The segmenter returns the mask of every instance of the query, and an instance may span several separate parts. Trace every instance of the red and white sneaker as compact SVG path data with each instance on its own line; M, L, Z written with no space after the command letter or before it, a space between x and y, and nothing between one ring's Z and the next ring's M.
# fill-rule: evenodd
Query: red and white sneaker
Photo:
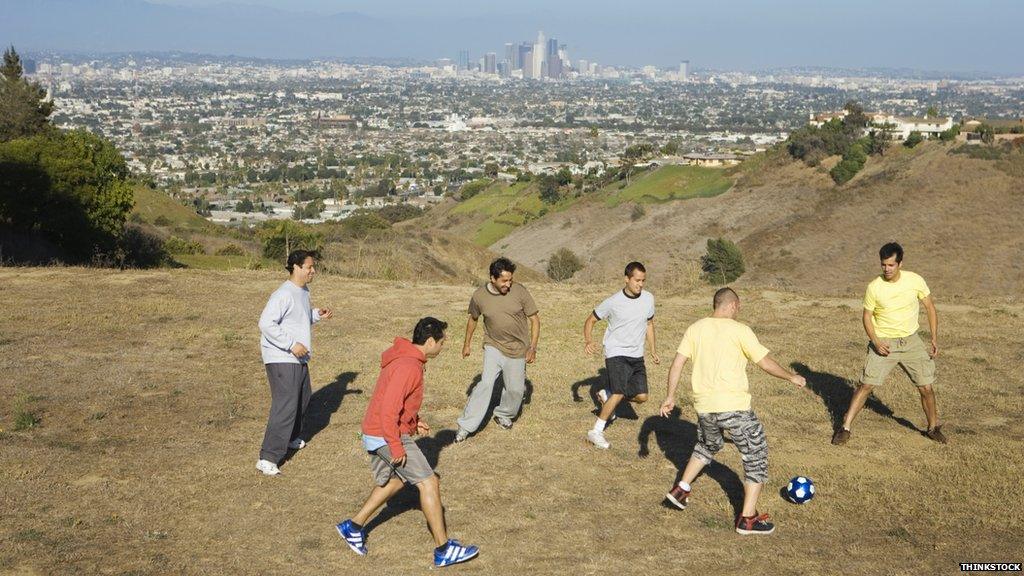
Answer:
M775 525L768 521L770 515L766 514L758 514L756 511L754 516L746 517L742 515L738 517L736 524L736 532L742 535L761 534L771 534L775 529Z
M666 495L666 499L673 505L681 510L686 508L688 504L688 499L691 492L683 489L677 482Z

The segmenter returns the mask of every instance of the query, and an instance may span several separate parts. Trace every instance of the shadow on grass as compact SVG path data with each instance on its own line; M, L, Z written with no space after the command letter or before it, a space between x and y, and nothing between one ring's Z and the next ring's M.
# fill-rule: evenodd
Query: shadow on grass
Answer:
M581 389L585 388L589 389L587 393L593 405L592 413L596 416L600 414L601 404L596 393L602 389L608 389L609 381L608 373L606 368L600 368L597 375L577 382L571 385L571 391L573 402L583 402L584 398L581 394ZM639 416L630 402L624 400L616 406L614 413L616 417L628 420L639 420ZM609 426L613 424L613 420L607 424Z
M400 491L387 502L377 515L370 520L364 528L367 537L373 529L398 516L407 511L420 508L418 489L413 485L406 483ZM456 431L452 429L446 429L438 432L433 437L422 437L417 439L416 443L432 468L436 469L440 459L440 454L443 449L454 443Z
M683 470L691 455L697 440L697 428L695 424L680 418L681 411L676 407L668 418L657 415L648 417L644 422L638 435L639 455L642 459L648 457L650 453L649 444L652 433L657 445L667 459L678 469L673 484L681 479ZM713 462L704 467L701 474L706 475L715 480L726 494L736 516L742 511L744 492L742 481L736 473L727 467L717 462Z
M856 387L852 381L830 373L815 371L805 364L798 362L793 362L790 367L807 380L807 388L821 398L831 419L833 430L837 430L842 424ZM890 419L902 426L919 433L925 433L907 419L894 414L893 410L871 393L865 403L865 407L879 415Z
M343 372L336 376L332 382L322 387L312 394L305 413L299 416L300 420L296 424L301 426L299 437L308 442L329 425L332 416L340 407L345 396L352 394L363 394L361 389L348 389L349 385L354 381L359 374L358 372ZM284 458L279 462L279 467L287 463L297 451L289 449Z
M484 429L492 419L494 409L499 405L504 389L504 385L503 374L499 374L494 383L488 403L488 407L477 429L473 434L478 433ZM513 421L519 420L527 405L531 403L534 390L534 385L530 379L526 378L524 384L524 395L518 411L512 418ZM465 393L468 398L482 381L482 374L477 374L467 388Z

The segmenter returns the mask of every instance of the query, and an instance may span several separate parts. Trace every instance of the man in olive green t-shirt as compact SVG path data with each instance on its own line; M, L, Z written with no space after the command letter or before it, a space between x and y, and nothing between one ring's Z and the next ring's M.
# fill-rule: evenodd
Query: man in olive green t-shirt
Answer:
M499 258L490 264L490 281L474 292L469 304L465 339L462 354L464 359L471 354L471 342L479 317L484 317L484 363L480 382L473 388L463 413L459 419L455 442L462 442L480 427L486 414L497 378L501 375L504 385L499 405L494 410L494 421L505 430L513 426L512 420L519 412L525 392L525 365L534 362L539 338L540 326L537 306L525 287L512 281L516 265L506 258Z
M854 393L841 427L834 432L831 444L842 445L849 441L851 434L850 428L874 387L883 384L889 373L898 365L904 369L918 389L927 421L926 437L943 444L948 442L939 425L934 389L935 371L934 357L938 355L937 336L937 314L929 288L920 275L902 269L903 249L898 243L887 243L879 251L882 273L869 284L865 294L862 318L865 331L869 339L868 349L861 381ZM919 323L919 302L926 308L931 338L927 347L918 335Z

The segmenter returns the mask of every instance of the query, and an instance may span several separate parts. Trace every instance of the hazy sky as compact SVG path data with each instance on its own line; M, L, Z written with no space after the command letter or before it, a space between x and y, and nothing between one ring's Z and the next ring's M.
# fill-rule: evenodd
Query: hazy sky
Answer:
M274 51L291 57L356 56L404 56L423 59L455 58L460 48L469 49L475 58L487 51L501 52L505 42L532 39L540 29L567 45L571 59L586 58L612 64L650 64L669 66L687 58L697 68L759 69L773 67L802 66L915 68L920 70L975 71L1024 74L1024 51L1021 28L1024 18L1024 0L720 0L716 2L681 0L505 0L501 1L417 0L233 0L228 7L222 0L147 0L152 3L202 10L260 11L252 6L309 14L358 13L380 30L394 30L394 37L365 40L354 34L349 44L311 39L308 43L291 40ZM0 42L8 36L39 49L51 39L55 49L67 49L69 44L94 42L82 49L118 48L145 49L145 37L118 43L118 31L94 31L92 39L31 37L19 28L0 22ZM183 49L264 56L241 28L218 44L206 37L187 42L187 31L182 32ZM0 0L0 8L50 2L65 2L79 7L93 4L111 6L112 0ZM151 49L168 49L166 42Z

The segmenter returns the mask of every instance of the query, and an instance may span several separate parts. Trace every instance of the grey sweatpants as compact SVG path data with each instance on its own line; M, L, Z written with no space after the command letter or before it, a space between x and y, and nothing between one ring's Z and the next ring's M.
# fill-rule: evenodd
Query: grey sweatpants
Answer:
M512 418L518 414L525 392L525 380L526 358L515 359L506 357L498 350L491 346L484 346L484 363L480 382L473 388L462 415L458 420L459 428L473 433L479 428L488 409L497 377L501 374L504 385L499 405L494 409L493 415Z
M271 407L259 458L277 464L284 457L288 449L288 443L298 437L301 431L303 417L307 409L311 394L311 383L307 364L283 363L265 364L271 392Z

